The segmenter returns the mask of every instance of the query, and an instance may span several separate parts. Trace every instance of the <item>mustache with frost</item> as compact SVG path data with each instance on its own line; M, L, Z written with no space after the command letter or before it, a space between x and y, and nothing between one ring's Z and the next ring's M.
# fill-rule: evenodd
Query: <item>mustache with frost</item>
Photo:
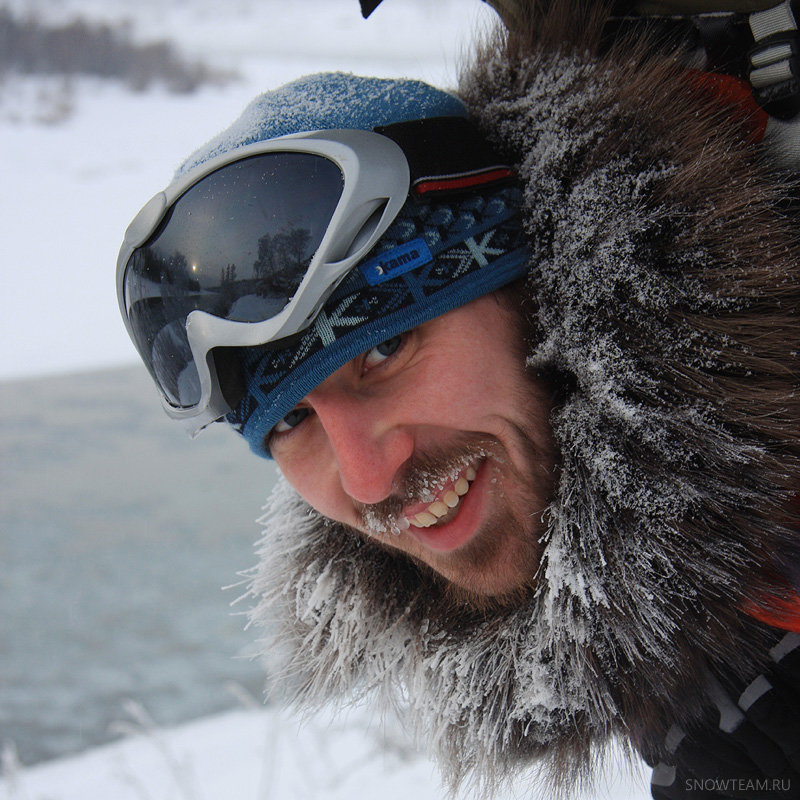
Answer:
M413 455L405 464L402 473L396 480L393 494L378 503L356 505L362 527L368 535L390 534L397 535L410 526L402 511L411 504L419 502L432 503L446 485L456 480L465 469L488 457L501 462L505 461L503 448L494 437L476 434L460 434L456 440L441 448L433 448L426 452Z

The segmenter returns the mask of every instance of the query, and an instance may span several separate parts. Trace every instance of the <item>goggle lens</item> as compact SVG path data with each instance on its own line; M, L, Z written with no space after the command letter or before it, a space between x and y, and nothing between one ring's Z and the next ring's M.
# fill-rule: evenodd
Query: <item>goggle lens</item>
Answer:
M153 235L130 256L123 278L125 303L137 347L154 379L172 405L188 409L200 402L200 381L186 334L186 317L196 309L226 320L241 322L261 322L273 318L291 301L329 225L343 191L344 179L339 166L321 155L295 152L272 152L248 157L227 165L202 178L175 201Z

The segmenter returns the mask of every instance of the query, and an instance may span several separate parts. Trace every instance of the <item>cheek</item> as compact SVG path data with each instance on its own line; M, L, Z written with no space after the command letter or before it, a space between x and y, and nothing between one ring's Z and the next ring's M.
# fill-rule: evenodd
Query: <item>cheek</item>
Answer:
M308 504L325 516L338 521L347 522L345 497L336 473L327 457L325 449L319 446L313 447L304 446L289 454L274 452L274 459L283 476ZM307 456L313 452L314 458Z
M467 430L480 428L488 419L504 415L516 395L514 378L521 373L522 367L516 363L506 363L507 359L506 358L463 361L459 364L454 360L446 361L430 371L426 383L433 388L425 401L419 405L427 410L428 415L449 427Z

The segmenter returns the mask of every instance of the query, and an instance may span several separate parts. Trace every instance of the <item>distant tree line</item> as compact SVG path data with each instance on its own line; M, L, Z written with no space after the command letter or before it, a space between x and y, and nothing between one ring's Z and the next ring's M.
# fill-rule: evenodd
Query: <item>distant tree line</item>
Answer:
M143 282L143 298L133 297L137 313L159 322L150 326L155 331L173 320L183 317L192 306L192 297L195 302L194 307L225 317L236 302L246 295L285 302L297 289L305 273L313 253L311 246L311 231L306 228L289 225L283 231L262 236L258 243L258 255L252 265L229 263L216 272L205 268L196 273L186 256L177 250L171 253L162 252L156 247L139 248L134 252L132 270ZM147 290L148 281L164 290L156 293Z
M204 83L225 83L233 78L233 74L215 70L200 62L189 62L179 55L172 44L166 41L144 44L133 43L127 24L115 26L78 19L59 26L48 24L32 16L17 18L7 8L0 8L0 74L89 75L116 78L124 81L134 89L143 90L155 82L161 82L174 92L189 93Z

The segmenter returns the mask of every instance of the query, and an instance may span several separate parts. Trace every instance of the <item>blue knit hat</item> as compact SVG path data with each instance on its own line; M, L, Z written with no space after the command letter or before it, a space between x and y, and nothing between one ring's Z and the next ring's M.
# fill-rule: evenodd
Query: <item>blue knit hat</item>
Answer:
M406 121L436 117L467 117L466 108L459 99L448 93L416 80L371 78L342 73L320 73L303 77L256 97L232 125L189 157L179 170L178 175L217 156L246 145L301 132L334 129L372 130L376 127Z
M494 184L468 193L422 200L412 196L368 256L343 280L324 305L311 327L285 347L271 345L243 348L240 355L245 395L226 419L246 438L255 454L270 457L264 441L274 425L323 380L354 357L391 338L511 282L526 271L527 255L518 214L522 195L516 186ZM307 76L256 98L233 125L191 156L180 169L178 175L214 157L245 145L292 133L339 128L368 130L398 123L442 117L467 117L465 106L454 96L418 81L368 78L339 73ZM410 267L388 274L377 266L411 254Z

